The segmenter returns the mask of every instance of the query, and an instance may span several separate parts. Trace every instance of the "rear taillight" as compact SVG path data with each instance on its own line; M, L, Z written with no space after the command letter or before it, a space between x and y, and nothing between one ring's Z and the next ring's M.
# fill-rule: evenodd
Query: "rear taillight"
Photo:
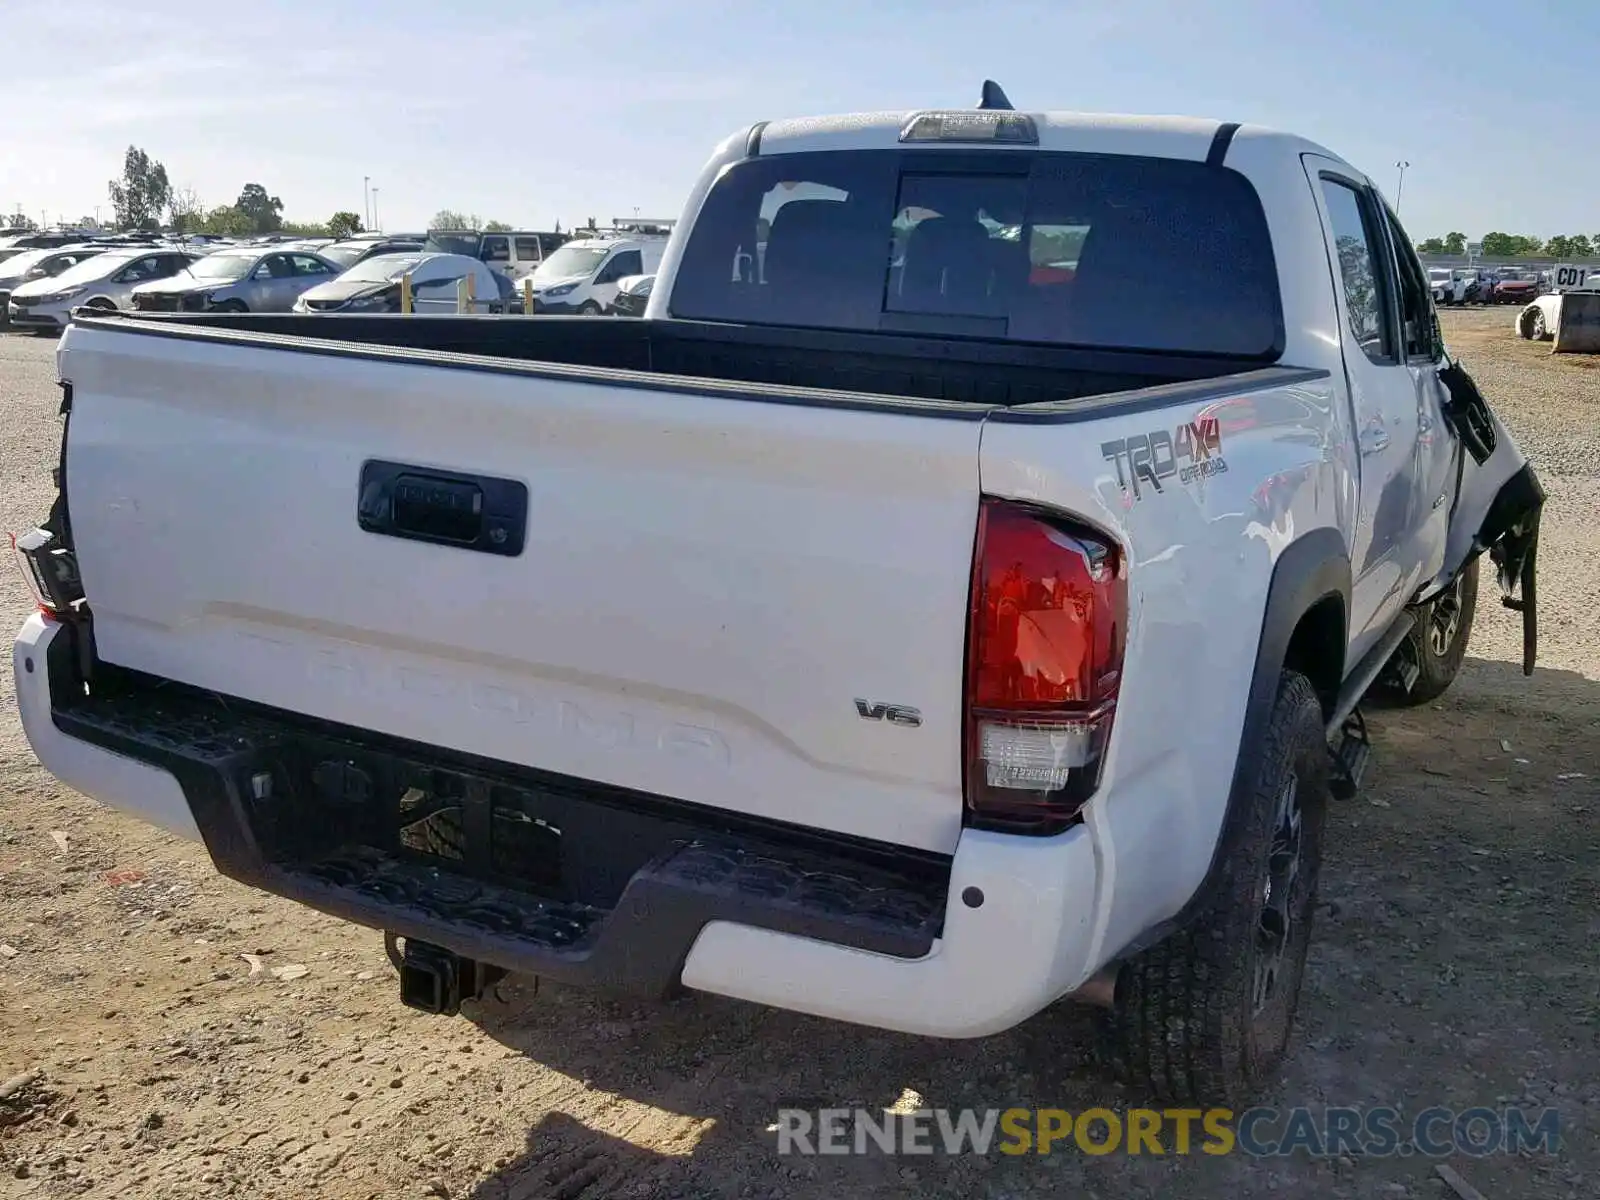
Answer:
M77 603L84 598L73 552L62 546L54 534L44 528L36 528L24 535L11 534L11 544L20 568L40 612L61 619L72 614Z
M1115 712L1127 619L1126 564L1120 549L1107 537L1046 511L986 498L980 508L971 597L967 651L965 797L968 824L978 827L1041 834L1054 833L1070 824L1096 787Z

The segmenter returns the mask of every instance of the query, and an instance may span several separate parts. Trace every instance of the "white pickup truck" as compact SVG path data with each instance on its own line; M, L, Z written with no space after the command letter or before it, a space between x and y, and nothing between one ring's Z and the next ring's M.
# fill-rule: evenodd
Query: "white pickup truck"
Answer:
M65 424L55 510L18 544L39 594L13 652L21 719L43 765L92 798L198 840L227 876L388 933L407 1004L452 1013L501 969L654 994L679 986L919 1035L968 1038L1007 1029L1066 996L1107 1006L1106 1028L1136 1081L1160 1096L1244 1096L1285 1051L1307 948L1329 796L1354 792L1368 748L1356 704L1375 685L1414 702L1440 693L1463 661L1484 551L1529 627L1541 488L1520 453L1442 346L1423 269L1368 176L1304 139L1213 121L1016 112L989 86L979 108L761 122L720 144L687 202L644 319L80 314L58 351Z

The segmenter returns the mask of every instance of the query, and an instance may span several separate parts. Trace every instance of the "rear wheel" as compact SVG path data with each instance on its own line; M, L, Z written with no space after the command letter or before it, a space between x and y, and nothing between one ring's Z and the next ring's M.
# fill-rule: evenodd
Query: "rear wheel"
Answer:
M226 313L243 313L248 312L248 308L242 301L236 300L229 300L217 305L215 311Z
M1459 672L1465 657L1474 620L1479 578L1479 559L1473 558L1453 583L1431 601L1417 609L1417 625L1395 653L1414 663L1418 672L1416 680L1408 691L1402 691L1398 684L1384 688L1384 697L1401 706L1415 706L1434 700L1448 689Z
M1219 862L1194 920L1167 940L1129 961L1120 971L1109 1026L1117 1061L1129 1084L1156 1099L1181 1103L1246 1103L1282 1060L1289 1039L1308 950L1328 794L1328 753L1321 702L1307 677L1284 671L1264 738L1243 752L1250 756L1251 790L1224 830Z
M1535 308L1530 325L1531 331L1530 335L1533 340L1544 340L1548 333L1546 318L1541 308Z
M579 309L580 315L589 316L593 316L600 315L601 309L599 305L593 301L586 301Z
M85 303L85 307L103 311L114 311L116 306L112 301L104 297L97 297Z

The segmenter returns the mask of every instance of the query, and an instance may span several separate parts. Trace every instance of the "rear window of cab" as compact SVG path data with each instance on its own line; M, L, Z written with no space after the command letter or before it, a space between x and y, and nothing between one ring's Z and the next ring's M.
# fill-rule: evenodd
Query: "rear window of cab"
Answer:
M1245 177L1225 168L1181 160L1067 153L904 151L878 150L774 155L734 163L712 187L695 222L671 294L673 317L833 329L968 335L1032 342L1273 360L1282 352L1283 322L1276 267L1261 201Z

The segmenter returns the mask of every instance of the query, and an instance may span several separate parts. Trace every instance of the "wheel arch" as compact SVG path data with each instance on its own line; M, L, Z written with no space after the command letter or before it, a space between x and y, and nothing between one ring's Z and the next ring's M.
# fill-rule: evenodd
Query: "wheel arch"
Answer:
M1344 674L1348 624L1346 597L1338 592L1329 592L1313 602L1297 621L1290 635L1280 670L1293 670L1308 677L1321 702L1325 717L1331 716L1337 701Z

